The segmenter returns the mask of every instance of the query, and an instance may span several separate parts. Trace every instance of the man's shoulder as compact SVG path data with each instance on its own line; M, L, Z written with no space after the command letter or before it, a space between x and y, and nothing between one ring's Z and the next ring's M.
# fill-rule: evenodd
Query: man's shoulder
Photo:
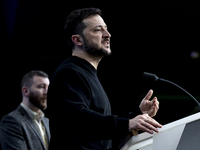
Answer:
M69 70L73 70L73 69L75 65L71 57L67 59L62 62L57 68L54 73L52 77L52 79L56 76L60 74L62 74L69 71Z
M6 115L2 118L1 123L6 123L11 122L11 123L15 122L19 122L20 123L23 118L26 114L25 110L22 110L24 109L20 106L18 106L17 109L14 110Z
M82 73L86 70L82 69L85 67L81 66L82 65L78 58L71 57L67 59L60 64L54 73L51 79L51 80L55 78L56 76L56 78L60 78L64 77L65 78L71 76L76 76L78 74L84 74Z

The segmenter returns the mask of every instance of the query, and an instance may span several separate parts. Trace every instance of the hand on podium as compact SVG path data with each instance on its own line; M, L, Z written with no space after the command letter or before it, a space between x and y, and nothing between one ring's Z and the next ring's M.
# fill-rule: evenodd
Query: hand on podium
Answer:
M143 114L143 115L136 116L135 118L129 120L129 131L131 132L133 130L139 131L140 130L147 132L151 134L153 134L155 132L159 132L157 128L161 128L163 126L157 122L157 121L152 118L147 114Z

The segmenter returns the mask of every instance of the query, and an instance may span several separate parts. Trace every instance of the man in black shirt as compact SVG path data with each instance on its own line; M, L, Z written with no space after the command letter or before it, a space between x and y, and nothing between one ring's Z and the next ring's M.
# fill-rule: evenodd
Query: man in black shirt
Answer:
M131 119L121 118L111 114L111 110L109 100L97 76L97 67L100 61L103 57L111 54L110 43L110 38L111 36L104 21L101 16L101 10L94 8L86 8L73 11L66 20L65 32L72 49L72 56L63 62L57 69L53 75L49 89L48 96L49 102L48 106L51 132L52 136L50 144L50 150L65 149L100 150L112 149L112 144L111 140L115 137L123 137L133 130L141 130L153 134L153 131L158 132L158 128L163 127L151 117L156 115L159 105L156 96L152 101L148 101L152 95L153 91L151 89L144 99L143 99L139 107L142 115L135 116L136 114L131 116Z

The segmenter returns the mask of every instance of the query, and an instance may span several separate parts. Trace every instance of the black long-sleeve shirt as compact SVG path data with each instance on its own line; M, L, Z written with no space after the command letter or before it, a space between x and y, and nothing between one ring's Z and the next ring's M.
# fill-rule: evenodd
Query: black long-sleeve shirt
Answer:
M63 147L71 147L72 149L97 150L103 150L112 148L111 140L113 137L126 135L129 131L128 132L129 119L125 118L120 118L114 115L111 115L111 109L110 105L109 100L97 76L97 71L90 63L85 60L75 56L71 56L71 57L67 59L58 67L53 76L49 87L48 96L48 111L50 122L50 127L52 138L50 144L50 149L52 150L63 149Z

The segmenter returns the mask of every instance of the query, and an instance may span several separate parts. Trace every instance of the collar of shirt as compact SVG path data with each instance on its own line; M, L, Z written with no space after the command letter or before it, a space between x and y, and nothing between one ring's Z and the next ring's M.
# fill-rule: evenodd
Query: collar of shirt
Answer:
M29 115L30 116L32 120L38 120L36 121L41 122L42 118L45 116L43 112L40 110L39 111L38 113L37 113L33 111L22 103L21 104L21 105Z

